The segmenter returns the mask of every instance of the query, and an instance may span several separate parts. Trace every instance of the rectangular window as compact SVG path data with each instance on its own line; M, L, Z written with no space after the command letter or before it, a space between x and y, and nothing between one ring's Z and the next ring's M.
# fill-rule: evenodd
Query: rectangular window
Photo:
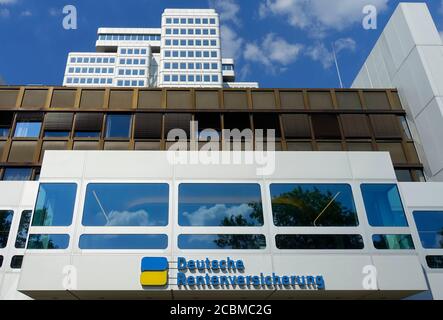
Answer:
M3 264L3 259L4 261L3 256L0 255L0 268L1 268Z
M124 115L116 114L118 115L113 114L107 116L106 128L106 138L129 138L131 129L131 125L132 115Z
M169 186L166 184L88 184L86 194L82 223L86 226L166 226L168 222L169 192Z
M39 137L42 124L41 122L32 122L25 121L21 122L17 122L15 130L14 137L25 138L37 138Z
M15 248L19 249L23 249L26 248L26 245L28 233L31 221L32 213L32 211L26 210L28 211L23 211L20 220L15 244Z
M164 75L164 82L169 82L170 80L170 75Z
M435 256L426 256L426 261L429 268L434 269L443 269L443 256L437 256L433 255Z
M30 234L28 242L27 249L42 250L56 250L67 249L69 245L69 235L65 234Z
M428 249L443 249L443 211L414 211L413 214L414 218L418 231L421 242L423 248Z
M11 269L21 269L24 255L17 255L12 257L10 265Z
M42 183L40 185L36 205L34 209L34 214L32 222L32 226L70 226L72 223L73 213L76 197L77 185L73 183Z
M415 249L413 241L411 235L407 234L395 234L383 235L377 234L379 235L373 235L372 238L375 249L387 250L385 249L394 250L413 250Z
M111 234L107 235L103 234L84 234L80 236L79 245L80 249L101 250L136 250L159 249L166 249L168 246L168 236L164 234L158 234L154 235L146 234Z
M359 222L351 187L346 184L273 184L270 186L272 201L272 206L274 225L281 227L345 227L358 226Z
M9 234L12 222L14 212L10 210L1 210L0 213L0 247L1 249L6 247L7 246Z
M179 225L184 226L263 226L263 214L260 185L256 184L180 184L179 189Z
M256 234L199 234L201 235L193 234L183 234L178 236L178 247L183 250L191 249L195 249L199 250L206 249L212 250L216 249L235 250L257 250L266 248L266 240L264 235Z
M7 168L4 170L3 179L5 181L29 181L31 177L32 173L32 169L30 168Z
M406 227L408 226L398 188L396 184L362 184L361 189L368 219L371 226L378 227Z
M344 234L336 235L316 235L300 234L294 235L276 235L276 245L278 249L314 250L360 250L364 248L363 239L361 235L348 235Z

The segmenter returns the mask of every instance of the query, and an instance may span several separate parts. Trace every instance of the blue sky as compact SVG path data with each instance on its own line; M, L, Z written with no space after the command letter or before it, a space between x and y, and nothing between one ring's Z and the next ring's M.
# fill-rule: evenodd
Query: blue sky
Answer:
M290 87L305 88L340 87L332 56L332 43L336 44L339 62L345 86L349 86L381 33L388 19L400 1L392 0L185 0L0 0L0 76L9 85L32 84L61 85L68 51L94 51L97 27L159 27L161 14L165 8L202 8L215 7L221 15L224 58L234 57L236 62L237 81L259 81L262 87ZM362 8L369 3L378 8L378 29L366 31L362 26L363 15ZM75 5L78 11L78 30L65 30L62 25L63 16L62 9L67 4ZM439 30L443 30L443 1L438 0L404 2L427 2Z

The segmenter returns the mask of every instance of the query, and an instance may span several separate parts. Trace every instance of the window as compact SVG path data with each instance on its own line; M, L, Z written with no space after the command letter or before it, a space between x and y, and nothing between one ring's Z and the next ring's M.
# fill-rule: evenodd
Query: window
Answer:
M167 184L89 184L87 188L82 223L86 226L166 226L168 223L169 187Z
M376 227L407 227L408 225L397 185L393 184L362 184L361 189L368 219L370 225Z
M50 249L54 250L59 249L66 249L69 245L69 235L65 234L30 234L27 249L43 249L47 250Z
M32 215L32 211L26 210L28 211L23 211L20 220L17 235L15 244L15 248L19 249L23 249L26 247L26 243Z
M359 226L358 218L351 187L346 184L272 184L270 188L271 192L273 217L275 225L281 227L289 227L293 226L304 227L332 227L330 226L340 227Z
M185 235L183 234L178 236L178 247L181 249L207 249L214 250L212 249L251 250L265 249L266 247L265 235L249 234L200 234L202 235L189 234Z
M407 234L391 234L387 235L373 235L372 238L375 249L397 249L413 250L415 249L413 241L411 235Z
M443 256L437 256L433 255L435 256L426 256L426 259L428 267L432 269L443 269Z
M42 183L40 185L32 222L32 226L68 226L72 224L73 213L76 197L77 185L72 183Z
M0 213L0 248L4 248L7 246L9 234L12 222L14 212L10 210L1 210Z
M413 215L418 231L422 246L426 249L443 249L443 211L414 211Z
M180 184L179 189L179 225L184 226L263 226L263 213L260 186L257 184Z
M348 235L344 234L336 235L309 235L305 234L299 235L276 235L276 245L278 249L287 249L310 250L350 250L363 249L364 247L363 239L361 235Z
M21 122L17 122L15 130L14 137L25 138L37 138L39 137L42 123L40 122L30 122L25 121Z
M11 269L21 269L22 264L23 260L23 255L16 255L18 256L13 256L11 260L11 264L10 265Z
M0 269L2 267L4 258L2 258L4 257L0 255Z
M168 236L164 234L148 235L150 234L111 234L107 235L103 234L98 235L96 234L84 234L80 236L79 245L80 249L91 249L108 250L112 249L117 250L133 250L162 249L166 249L168 246Z
M129 138L130 135L131 121L132 118L131 115L108 115L107 117L106 130L106 138Z
M30 168L6 168L4 171L3 180L6 181L29 181L31 177L32 173L32 169Z

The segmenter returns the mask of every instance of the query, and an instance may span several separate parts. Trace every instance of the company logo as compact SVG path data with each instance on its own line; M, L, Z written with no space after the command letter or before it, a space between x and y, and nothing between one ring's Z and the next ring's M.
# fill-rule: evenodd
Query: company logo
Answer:
M167 258L161 257L144 257L141 262L141 269L140 282L142 286L163 286L167 285L168 281L168 275L169 267Z

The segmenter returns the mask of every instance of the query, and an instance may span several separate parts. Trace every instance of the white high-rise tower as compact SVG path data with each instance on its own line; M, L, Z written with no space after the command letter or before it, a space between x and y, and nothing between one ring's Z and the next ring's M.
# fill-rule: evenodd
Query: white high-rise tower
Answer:
M68 57L63 84L67 86L91 86L98 87L102 86L125 87L207 87L211 88L232 87L258 87L258 83L235 83L234 59L226 59L222 58L219 16L214 9L166 9L162 16L162 28L99 28L98 33L98 39L96 43L96 52L87 53L71 52Z

